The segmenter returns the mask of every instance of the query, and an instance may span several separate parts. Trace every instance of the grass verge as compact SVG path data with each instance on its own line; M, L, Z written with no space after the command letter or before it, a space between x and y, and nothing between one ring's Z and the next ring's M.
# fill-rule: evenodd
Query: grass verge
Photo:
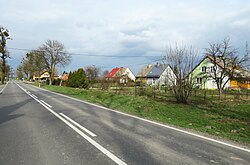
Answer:
M214 135L250 145L250 101L241 101L215 102L210 102L199 104L193 104L187 105L165 102L156 101L151 98L140 96L136 96L120 95L103 91L78 89L66 87L52 86L43 86L43 88L56 92L87 101L98 104L103 106L147 119L167 124L170 124Z

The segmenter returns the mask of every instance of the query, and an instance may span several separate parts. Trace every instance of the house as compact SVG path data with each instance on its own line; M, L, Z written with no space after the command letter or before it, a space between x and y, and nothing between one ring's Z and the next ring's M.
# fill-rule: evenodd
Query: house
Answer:
M143 67L139 72L136 77L136 82L149 85L170 85L174 83L175 83L176 77L170 65L164 64L160 64L158 63L154 65L150 64L149 64Z
M59 86L62 86L64 82L65 83L68 79L69 75L68 73L64 71L62 75L59 76L60 81Z
M42 72L41 74L37 72L35 72L33 76L33 80L48 80L50 76L49 77L49 72L47 71Z
M189 76L192 76L193 82L194 80L195 86L196 88L205 89L217 89L217 85L216 81L219 81L221 78L221 71L222 73L224 67L222 62L219 60L219 56L215 63L213 57L209 56L204 57L197 66L190 72ZM238 78L234 79L235 80L230 79L228 75L224 75L226 76L222 79L222 84L225 84L225 88L238 88L242 87L247 88L249 87L246 80L246 84L245 82L239 82L239 80ZM238 72L237 76L240 73L243 73L238 69L234 72ZM215 75L218 75L218 77L215 77Z
M59 75L59 80L60 78L63 82L64 81L68 80L68 75L69 77L68 73L64 72L63 73L60 77Z
M195 88L206 89L217 89L217 84L215 80L217 78L214 78L210 75L214 75L215 69L218 75L222 70L223 67L222 64L218 63L216 63L216 69L213 67L215 67L213 58L209 56L204 57L197 66L190 72L189 76L192 76L195 86ZM223 80L222 83L224 84L225 82L225 88L229 88L230 87L230 83L229 78L227 75ZM221 77L218 77L218 81L220 78Z
M250 89L250 78L248 78L246 79L241 81L237 80L231 80L230 83L230 88L233 89L241 89L239 88L244 89Z
M43 71L40 75L39 72L35 72L32 79L35 81L36 80L49 80L50 76L49 72L48 71L44 71L44 73ZM54 75L54 79L58 79L60 77L58 75Z
M240 71L238 70L236 71L241 72L237 74L238 76L237 78L237 76L233 79L230 80L230 88L233 89L250 89L250 72L246 70L241 69Z
M117 81L121 83L127 83L129 81L135 81L135 77L134 75L129 68L119 67L121 68L115 67L117 68L113 68L108 74L107 73L106 80Z
M147 83L149 78L148 76L147 78L148 73L150 72L153 67L153 65L151 64L147 64L149 65L144 66L139 72L136 77L136 82L138 82L144 84L149 84Z

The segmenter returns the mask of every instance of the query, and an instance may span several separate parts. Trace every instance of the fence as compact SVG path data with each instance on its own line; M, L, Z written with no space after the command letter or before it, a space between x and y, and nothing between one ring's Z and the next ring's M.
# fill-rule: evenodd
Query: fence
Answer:
M173 94L170 88L163 86L141 86L131 85L131 84L126 86L114 83L110 84L103 84L101 85L106 87L102 88L100 84L98 85L94 85L96 89L102 89L110 91L108 92L113 92L117 94L131 95L138 96L146 96L155 99L165 101L174 101L175 99ZM246 100L250 100L250 90L236 90L228 89L223 91L220 98L219 95L218 90L207 90L195 89L192 91L192 95L191 100L195 101L200 100L200 101L215 100L235 100L239 99Z

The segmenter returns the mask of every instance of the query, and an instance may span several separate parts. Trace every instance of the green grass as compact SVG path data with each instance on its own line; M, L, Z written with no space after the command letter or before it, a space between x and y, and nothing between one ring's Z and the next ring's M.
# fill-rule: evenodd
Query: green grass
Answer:
M199 131L244 143L250 143L250 101L242 101L212 102L194 103L187 105L168 102L157 101L151 98L143 96L120 95L104 91L77 89L65 87L53 86L43 86L43 88L87 101L134 115L144 118L162 123L170 124Z

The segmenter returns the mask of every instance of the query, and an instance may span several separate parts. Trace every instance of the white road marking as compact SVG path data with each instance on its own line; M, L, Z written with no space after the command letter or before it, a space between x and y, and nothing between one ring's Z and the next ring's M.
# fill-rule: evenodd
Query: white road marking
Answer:
M38 98L36 95L32 94L33 97Z
M44 101L42 100L40 100L40 101L50 108L52 108L52 106Z
M96 135L84 127L73 120L64 114L63 113L59 113L59 114L68 120L79 128L81 129L93 137L96 137Z
M228 143L217 140L200 135L183 130L177 128L162 124L152 121L135 116L130 115L119 111L110 109L102 106L91 103L81 100L68 96L58 93L44 89L34 86L32 87L37 88L41 90L42 90L67 98L80 102L97 107L98 107L105 110L110 111L127 116L131 117L132 118L138 119L146 122L160 126L170 129L180 132L197 137L202 139L205 140L216 143L220 144L237 149L248 152L250 153L250 149L245 148L241 147Z
M236 157L230 157L231 159L236 160L242 161L243 159Z
M48 107L46 105L36 98L32 96L32 95L25 91L25 89L19 85L20 84L14 83L20 88L27 94L31 97L33 98L44 107L54 115L70 127L85 139L94 146L107 156L111 159L116 163L119 165L126 165L126 163L124 162L109 151L96 142L85 134L80 130L76 127L70 123L65 119Z
M220 163L213 160L210 160L211 163L217 164Z
M0 92L1 95L2 93L8 84L9 82L6 83L6 84Z

